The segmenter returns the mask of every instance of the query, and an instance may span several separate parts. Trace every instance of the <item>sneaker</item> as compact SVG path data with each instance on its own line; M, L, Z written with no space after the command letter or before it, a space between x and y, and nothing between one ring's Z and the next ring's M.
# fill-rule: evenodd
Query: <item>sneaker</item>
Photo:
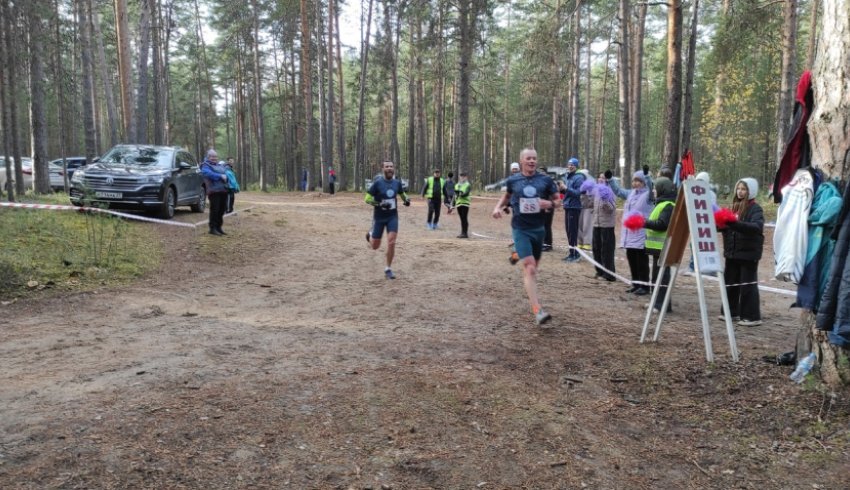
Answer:
M737 324L738 326L753 327L758 326L762 324L762 320L740 320Z
M432 224L431 223L427 223L426 226L429 230L433 230L434 228Z
M535 317L535 321L537 325L542 325L546 323L551 320L551 315L546 312L541 308L540 308L536 314Z
M520 260L518 255L517 252L512 252L511 256L509 257L509 261L511 265L514 265L518 263L519 261Z
M738 322L740 321L740 317L738 316L732 316L731 318L732 322ZM718 320L725 321L725 315L722 314L718 316Z
M641 296L648 295L650 292L648 288L645 288L641 287L636 289L633 293L636 296Z
M626 290L626 293L634 293L640 288L636 286L632 286Z
M224 234L216 229L210 229L209 232L209 234L217 236L221 236Z
M456 237L456 238L463 239L467 239L469 238L467 234L461 234Z
M385 275L387 279L394 279L396 278L391 269L387 269L386 271L385 269Z

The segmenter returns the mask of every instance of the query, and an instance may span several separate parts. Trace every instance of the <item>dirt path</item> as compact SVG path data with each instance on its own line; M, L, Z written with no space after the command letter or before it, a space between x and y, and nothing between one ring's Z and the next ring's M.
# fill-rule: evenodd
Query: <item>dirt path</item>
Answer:
M494 201L475 198L471 215L472 240L457 240L457 216L443 216L443 230L427 231L422 201L402 210L395 282L383 279L383 254L367 250L363 237L372 216L359 195L269 195L242 193L236 208L252 208L225 222L226 238L148 225L165 242L169 260L158 274L123 288L19 302L5 307L0 323L0 488L235 488L845 488L850 467L850 402L846 393L831 396L789 383L788 369L767 365L759 357L793 348L797 311L788 309L793 298L763 294L765 326L736 332L742 362L731 363L723 325L712 318L715 364L705 363L694 280L683 277L674 297L674 310L657 344L638 344L645 303L625 294L626 285L596 281L588 263L564 264L559 253L545 254L541 272L542 298L554 318L552 329L534 328L521 287L519 268L508 265L508 223L486 217ZM710 285L713 312L720 310L717 289ZM556 226L556 244L564 244L562 224ZM770 277L768 251L761 277ZM617 268L628 275L619 251ZM198 221L187 212L176 219Z

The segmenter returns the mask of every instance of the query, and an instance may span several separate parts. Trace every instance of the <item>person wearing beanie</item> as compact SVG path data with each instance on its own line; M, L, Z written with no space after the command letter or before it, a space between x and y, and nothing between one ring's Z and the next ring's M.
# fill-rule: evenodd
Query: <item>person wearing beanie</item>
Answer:
M655 184L656 204L644 225L647 230L646 235L645 252L653 257L652 273L651 282L655 285L661 267L659 263L661 253L666 238L677 196L675 186L672 180L666 177L659 177ZM666 293L667 286L670 281L670 269L665 269L660 285L661 289L652 308L657 312L660 312ZM672 302L668 307L668 313L672 311Z
M620 246L625 249L633 283L627 292L640 296L648 294L649 290L648 284L650 280L649 257L645 251L646 233L644 228L631 229L624 225L621 229L620 240ZM633 173L631 190L624 196L625 200L623 214L624 221L635 215L640 215L645 221L653 210L650 194L646 184L647 178L643 172L639 170Z
M520 166L518 162L512 162L510 166L510 174L512 175L520 172Z
M576 249L578 242L578 234L581 210L582 209L580 188L585 179L584 175L578 172L579 160L573 156L567 163L567 167L568 171L561 184L561 191L564 195L563 206L565 213L565 226L569 247L569 253L563 260L566 262L578 262L580 255Z
M724 273L731 317L738 325L751 327L761 325L760 303L757 272L764 245L764 211L755 199L758 192L758 184L755 178L743 178L737 182L731 209L737 216L737 220L728 222L723 230L724 256L726 260Z

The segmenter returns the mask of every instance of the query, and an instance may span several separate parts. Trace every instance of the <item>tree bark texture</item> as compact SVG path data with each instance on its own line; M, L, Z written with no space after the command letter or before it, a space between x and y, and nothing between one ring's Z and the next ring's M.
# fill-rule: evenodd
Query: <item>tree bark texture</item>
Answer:
M79 27L81 46L81 65L83 86L82 91L84 137L87 162L91 162L98 154L95 138L94 105L93 94L93 79L91 57L91 0L78 0Z
M359 94L358 109L357 131L356 136L356 168L364 175L366 166L365 118L365 104L366 82L368 63L373 5L373 0L369 0L366 24L366 31L365 36L362 42L361 53L361 64ZM362 179L362 175L356 175L358 182Z
M775 161L778 165L783 155L790 125L796 84L797 16L797 0L785 0L783 11L784 17L781 77L777 111L777 132Z
M151 10L149 0L141 0L141 14L139 24L138 60L137 61L138 84L136 108L136 129L137 133L135 139L137 143L144 144L148 143L147 133L148 105L148 60L150 49L150 24Z
M272 171L267 164L265 157L265 133L262 91L263 86L262 81L262 68L260 56L259 21L259 11L257 0L252 0L253 12L253 41L254 87L254 108L256 116L256 122L255 126L257 146L257 159L261 188L264 192L268 191L269 184L274 185L275 183L272 177Z
M682 122L682 135L681 142L682 154L691 147L691 124L693 101L692 102L695 71L696 42L698 33L698 24L699 0L694 0L688 46L687 57L687 64L683 98L684 102Z
M631 139L632 147L631 160L633 166L630 170L630 175L640 165L642 149L641 119L643 65L644 49L645 27L648 7L646 3L640 3L638 7L638 16L633 31L633 39L631 63L631 74L632 78L630 82L631 98L630 120L631 126Z
M47 121L45 105L44 68L44 49L43 45L44 35L44 19L49 17L45 0L33 0L26 5L29 30L30 92L30 120L32 136L32 152L34 168L34 187L36 192L44 194L51 191L48 167L47 132Z
M814 109L808 124L812 153L812 164L824 171L827 176L838 177L845 181L850 177L850 75L847 70L850 65L850 0L823 0L822 27L819 34L812 80L814 96ZM835 386L850 383L850 368L847 361L848 352L829 344L823 331L815 329L813 319L804 317L802 327L812 345L812 350L818 353L822 378L828 385Z
M629 83L630 79L629 60L629 29L630 9L629 0L619 0L619 33L618 58L619 116L619 155L619 177L626 178L628 169L632 167L630 156L632 152L630 110L630 92Z
M309 172L308 188L312 189L315 185L315 169L313 135L313 104L312 81L311 31L309 19L311 10L307 0L300 0L301 24L301 57L300 64L302 97L304 106L304 120L306 165Z
M130 37L127 6L127 0L115 0L114 5L116 25L116 33L118 40L118 50L119 76L121 88L121 98L124 134L123 139L129 143L136 135L134 111L132 99L133 90L131 61L132 57L130 50Z
M667 26L667 96L665 116L665 134L664 138L663 163L673 169L679 160L680 154L679 142L680 138L681 110L681 99L682 89L681 85L682 65L682 0L672 0L668 5Z
M578 139L579 131L579 117L580 109L579 105L581 65L581 0L576 0L575 5L573 24L573 39L571 63L572 63L569 111L569 145L567 149L567 153L570 157L579 155L579 143ZM552 163L558 163L562 160L558 158ZM582 155L581 159L587 158L587 155Z

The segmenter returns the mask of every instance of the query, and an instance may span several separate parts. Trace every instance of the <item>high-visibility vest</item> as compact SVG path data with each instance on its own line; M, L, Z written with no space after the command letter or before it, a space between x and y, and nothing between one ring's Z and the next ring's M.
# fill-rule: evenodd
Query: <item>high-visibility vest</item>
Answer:
M662 250L667 235L667 231L658 231L650 229L646 229L646 239L645 246L647 249L658 250ZM648 219L651 220L657 220L663 211L668 206L674 206L674 202L670 201L664 201L655 206Z
M426 190L425 197L429 199L433 198L433 187L436 179L432 176L426 179ZM439 179L439 188L442 192L445 185L445 181L441 176Z
M470 206L471 199L468 194L471 184L467 181L468 182L460 183L456 184L454 189L457 196L455 202L455 206ZM461 194L467 194L462 197Z

